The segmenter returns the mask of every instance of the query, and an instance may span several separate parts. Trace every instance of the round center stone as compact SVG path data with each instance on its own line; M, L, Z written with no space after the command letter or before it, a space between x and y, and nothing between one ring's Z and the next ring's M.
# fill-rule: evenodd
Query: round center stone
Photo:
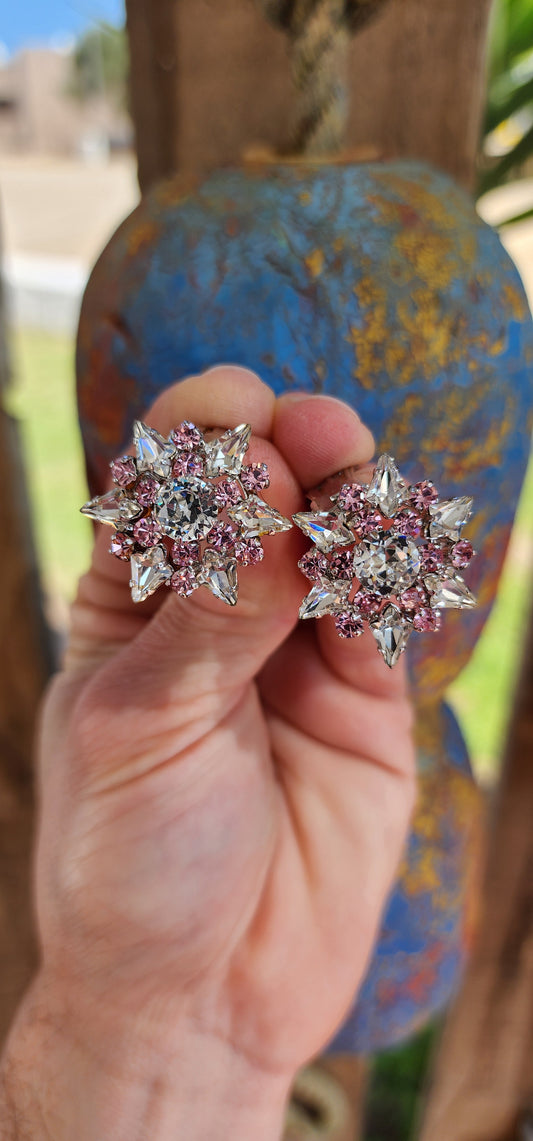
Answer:
M383 533L373 542L368 542L357 547L354 553L354 575L362 585L374 591L380 591L384 593L400 593L413 584L419 573L421 564L420 555L416 544L407 537Z
M211 486L204 481L196 478L177 478L161 491L155 503L154 513L164 533L173 539L196 540L204 538L212 528L218 516L218 509Z

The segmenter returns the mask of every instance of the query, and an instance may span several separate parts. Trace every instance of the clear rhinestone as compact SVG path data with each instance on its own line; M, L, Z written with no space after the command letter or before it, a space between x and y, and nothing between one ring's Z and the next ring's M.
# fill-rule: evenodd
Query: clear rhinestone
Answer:
M372 480L365 493L366 500L380 510L387 518L391 518L409 496L409 489L400 474L394 460L391 456L385 454L379 457Z
M435 609L455 608L458 609L471 609L475 607L477 603L475 596L471 592L462 578L457 575L439 581L435 588L431 598L431 606ZM427 583L427 577L424 581Z
M462 527L467 523L472 513L473 499L467 496L445 501L441 501L429 507L431 517L430 528L430 534L431 538L446 537L455 542L459 539Z
M215 597L232 606L236 605L238 596L237 563L234 558L229 558L214 550L207 549L204 554L201 572L201 582L209 588Z
M374 591L379 590L385 593L405 591L415 581L420 571L420 555L416 544L405 536L383 532L376 542L364 542L355 549L353 562L354 574L360 583Z
M354 536L338 516L331 512L301 512L293 515L293 520L303 533L313 541L320 551L326 553L339 546L344 546L355 542Z
M130 560L131 574L130 584L133 603L140 603L149 597L163 583L170 579L174 569L167 564L165 548L158 545L143 553L132 555Z
M141 507L122 490L113 490L91 500L81 508L81 513L101 523L122 528L141 514Z
M234 507L228 508L228 516L243 528L247 537L256 537L272 533L281 532L291 529L291 522L261 499L254 495L250 495Z
M300 619L319 618L329 614L334 614L340 608L345 606L349 591L349 587L345 584L317 583L303 600L299 612Z
M376 621L371 622L371 628L379 650L388 666L393 667L405 649L412 630L412 626L394 605L388 605Z
M228 430L221 437L205 444L206 458L206 472L209 477L215 477L224 473L237 475L241 470L245 455L248 448L252 430L251 425L247 424L241 424L237 428Z
M175 540L196 540L204 538L216 522L219 510L212 489L208 483L203 480L192 478L173 479L167 486L163 488L157 498L154 509L154 513L164 533Z
M423 584L426 590L430 594L434 594L440 587L442 581L442 577L435 573L431 573L424 576L423 580ZM444 577L446 577L446 572L445 570Z
M169 476L176 449L174 445L165 440L156 430L138 420L134 422L133 436L137 457L137 467L140 472L151 471L165 479Z

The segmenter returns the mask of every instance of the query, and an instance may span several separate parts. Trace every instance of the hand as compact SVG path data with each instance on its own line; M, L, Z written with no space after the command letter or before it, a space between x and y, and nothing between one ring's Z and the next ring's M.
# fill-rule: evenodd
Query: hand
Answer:
M406 834L413 798L411 714L402 662L389 672L368 632L354 642L339 639L329 619L297 625L298 605L307 588L296 562L307 545L297 530L265 539L265 561L241 572L239 605L231 610L202 589L184 601L161 590L146 603L134 607L128 590L129 566L108 556L109 530L97 537L91 569L79 584L66 667L51 686L44 708L41 749L41 822L37 864L37 900L43 964L23 1023L49 1022L127 1090L146 1068L154 1080L170 1066L193 1082L187 1058L207 1067L205 1088L191 1096L183 1086L166 1090L164 1120L177 1126L180 1098L188 1104L183 1136L206 1139L241 1135L212 1125L222 1111L208 1099L262 1098L276 1106L264 1137L277 1137L283 1102L296 1070L325 1044L340 1023L362 980ZM344 466L368 464L373 450L372 436L348 407L328 398L279 399L251 373L228 366L180 383L161 396L145 419L166 434L182 418L223 427L247 420L255 430L249 459L267 461L272 475L268 501L287 515L305 507L301 492ZM233 1068L250 1093L231 1091ZM152 1126L151 1138L168 1135Z

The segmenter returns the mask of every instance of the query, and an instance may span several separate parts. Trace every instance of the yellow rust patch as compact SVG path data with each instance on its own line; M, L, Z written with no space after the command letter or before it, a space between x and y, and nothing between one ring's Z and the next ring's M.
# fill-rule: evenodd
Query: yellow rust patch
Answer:
M524 321L527 317L529 312L526 300L523 294L519 291L517 287L507 283L503 287L502 292L505 303L510 309L513 317L518 321Z
M434 757L433 763L426 767L423 763L419 778L419 792L412 825L418 844L409 857L405 856L400 871L402 888L409 897L431 892L435 906L444 911L456 911L464 899L469 897L479 872L483 830L483 800L471 775L451 764L444 757L444 731L442 709L438 706L426 706L417 713L417 744L423 755Z
M324 255L322 250L317 248L309 255L305 259L306 266L312 277L316 278L321 275L324 265Z
M418 228L399 231L393 242L393 246L408 264L412 271L411 276L417 276L435 291L447 289L458 271L457 259L454 254L454 245L451 237Z
M127 242L128 253L131 255L137 254L143 247L155 242L158 234L158 228L154 222L147 221L136 226L128 237Z

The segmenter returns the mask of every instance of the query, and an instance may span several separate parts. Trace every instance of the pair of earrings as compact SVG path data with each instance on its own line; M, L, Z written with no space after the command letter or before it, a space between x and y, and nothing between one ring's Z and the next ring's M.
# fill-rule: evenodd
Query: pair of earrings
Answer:
M252 429L245 423L212 439L191 422L184 421L165 438L141 421L135 421L133 439L135 456L126 455L110 464L115 488L83 505L82 514L114 528L109 552L130 563L132 601L143 602L163 584L185 598L202 585L225 603L235 606L238 596L238 567L256 564L263 559L263 537L290 529L294 524L266 502L263 495L269 484L268 467L263 463L245 464ZM312 510L293 515L293 521L313 544L300 560L299 569L313 583L299 610L301 620L332 615L338 634L346 639L361 635L367 623L387 664L392 667L404 650L413 631L438 631L442 608L471 608L477 603L460 573L474 555L472 545L460 535L472 512L471 497L442 500L429 480L411 486L402 478L392 456L380 456L370 484L344 483L328 499L325 509L312 500Z

